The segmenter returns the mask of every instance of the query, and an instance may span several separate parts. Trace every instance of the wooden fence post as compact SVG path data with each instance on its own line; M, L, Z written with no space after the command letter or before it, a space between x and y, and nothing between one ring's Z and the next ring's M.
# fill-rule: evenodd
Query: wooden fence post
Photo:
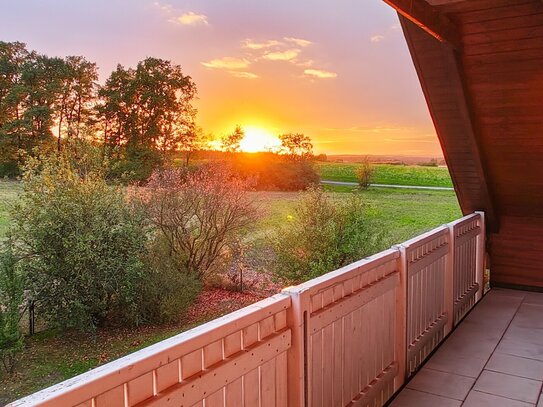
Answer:
M482 298L484 291L484 279L485 267L486 245L486 230L485 213L480 211L474 212L480 216L480 226L481 232L477 239L477 243L476 260L477 264L476 273L476 281L479 285L477 294L476 295L476 303Z
M307 406L307 364L310 362L307 360L306 327L306 321L309 304L303 292L292 287L287 287L281 292L291 297L291 306L287 312L287 325L291 330L291 346L288 352L287 368L288 392L288 406L302 407Z
M454 294L455 264L455 230L454 225L446 225L449 231L448 238L448 243L447 266L445 270L444 295L444 302L447 319L444 332L444 336L448 335L453 330L455 319L455 298Z
M399 250L400 256L398 259L398 269L400 276L400 282L397 293L396 300L396 324L395 351L398 364L398 372L394 384L394 392L398 391L405 382L407 378L407 294L408 286L407 263L406 248L400 245L392 248Z

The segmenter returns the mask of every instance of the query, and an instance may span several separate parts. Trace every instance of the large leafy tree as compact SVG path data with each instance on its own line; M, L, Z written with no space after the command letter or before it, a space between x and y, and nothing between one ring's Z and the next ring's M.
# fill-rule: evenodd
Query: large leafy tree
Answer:
M97 109L102 125L104 143L106 152L111 156L131 161L137 161L143 158L148 160L151 153L163 160L172 152L183 149L186 140L193 140L192 134L195 130L194 119L196 111L192 105L196 92L196 86L190 77L183 74L181 67L166 60L155 58L147 58L139 63L135 69L118 65L99 92L100 103Z
M79 137L82 127L90 122L91 107L95 99L97 72L96 65L78 56L71 56L64 58L53 58L26 50L25 44L18 42L0 42L0 148L2 159L0 163L0 175L11 175L18 172L20 150L30 153L37 147L43 149L52 145L56 136L58 151L62 149L62 140L72 137Z

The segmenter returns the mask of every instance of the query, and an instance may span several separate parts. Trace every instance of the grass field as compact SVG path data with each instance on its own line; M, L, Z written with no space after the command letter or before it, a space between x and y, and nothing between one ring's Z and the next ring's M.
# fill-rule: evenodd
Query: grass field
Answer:
M413 166L381 164L374 165L375 170L372 182L377 184L400 185L427 186L448 187L452 187L452 183L447 167L435 167ZM321 178L325 180L351 182L357 182L356 175L356 169L361 164L355 163L342 163L326 162L317 164L317 170Z
M0 378L0 405L24 395L84 372L96 366L178 333L200 323L244 305L244 299L228 299L213 308L215 313L172 326L145 327L135 330L120 330L99 332L94 335L57 335L53 332L44 332L27 339L16 376ZM357 193L361 193L366 203L367 215L375 220L379 228L386 230L386 239L383 243L383 249L461 216L459 207L454 191L433 191L405 190L382 188L372 188ZM254 192L253 196L261 210L261 218L255 227L252 237L260 247L254 253L262 253L261 248L266 245L266 238L279 225L286 221L288 216L293 214L300 193L274 192ZM5 232L9 223L7 208L21 189L20 184L13 182L0 182L0 238ZM326 187L333 199L343 199L355 189L350 187Z
M17 195L21 190L21 184L17 182L13 181L0 181L0 242L6 234L9 226L9 208L11 204L15 201Z

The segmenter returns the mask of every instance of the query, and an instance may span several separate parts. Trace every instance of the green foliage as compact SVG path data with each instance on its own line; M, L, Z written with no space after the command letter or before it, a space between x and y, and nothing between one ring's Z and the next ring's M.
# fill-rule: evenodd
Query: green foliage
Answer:
M147 259L149 273L142 290L141 301L139 305L144 320L154 324L178 322L188 308L193 303L201 289L201 283L194 273L188 273L183 257L171 251L168 243L162 234L158 234L151 245Z
M193 145L195 130L194 120L195 111L191 103L196 94L196 87L191 78L183 74L180 66L173 64L169 61L155 58L147 58L137 64L137 68L125 68L119 64L99 91L100 103L97 107L98 118L103 127L105 150L110 158L124 162L121 166L130 171L140 180L144 179L164 160L174 151L188 149L187 143ZM160 160L156 160L154 153L160 153ZM136 171L139 166L147 167L141 171Z
M280 227L273 240L273 244L277 258L276 273L279 277L293 283L304 281L334 270L349 263L369 255L377 251L383 238L382 233L376 228L365 214L363 202L359 195L353 194L348 199L337 202L332 201L330 197L319 188L312 188L303 194L295 209L295 213L284 226Z
M19 328L19 323L21 316L20 308L23 302L23 280L10 240L1 247L0 256L0 359L2 362L4 370L8 373L13 373L15 367L16 357L23 347L23 337Z
M17 42L10 43L0 42L0 176L19 176L21 161L21 151L30 153L39 147L42 151L53 148L55 136L58 151L61 149L61 141L80 137L81 129L91 122L91 110L88 105L95 97L95 83L98 77L96 65L87 61L83 57L69 56L65 58L53 58L26 50L25 44ZM53 127L57 132L53 135Z
M281 143L281 153L285 154L290 158L294 160L305 160L313 157L313 151L312 153L313 145L309 137L301 133L289 133L280 135L279 136Z
M356 175L359 187L362 189L367 189L370 185L375 171L373 166L367 158L357 167L356 171Z
M82 173L74 170L69 158L62 155L57 157L29 160L24 173L24 190L12 214L14 226L13 233L22 254L24 268L28 276L28 289L35 300L40 313L52 323L64 328L92 329L100 325L119 323L129 324L138 322L137 307L140 289L145 273L143 258L145 254L146 236L141 217L131 211L121 189L106 185L100 171L89 169Z
M374 164L374 172L372 182L379 184L426 186L452 187L452 181L447 168L443 167L429 167L400 165L380 164ZM356 173L357 168L362 164L358 163L347 163L319 162L315 165L321 178L325 180L352 182L357 182Z

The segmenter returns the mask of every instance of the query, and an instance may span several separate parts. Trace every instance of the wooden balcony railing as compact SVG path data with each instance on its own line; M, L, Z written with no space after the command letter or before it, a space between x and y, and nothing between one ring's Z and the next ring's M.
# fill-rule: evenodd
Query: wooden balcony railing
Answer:
M190 407L237 406L312 406L383 405L397 390L482 296L485 237L484 213L475 213L380 253L295 287L289 287L279 294L213 321L12 403L11 407L45 406L112 407L183 406Z

